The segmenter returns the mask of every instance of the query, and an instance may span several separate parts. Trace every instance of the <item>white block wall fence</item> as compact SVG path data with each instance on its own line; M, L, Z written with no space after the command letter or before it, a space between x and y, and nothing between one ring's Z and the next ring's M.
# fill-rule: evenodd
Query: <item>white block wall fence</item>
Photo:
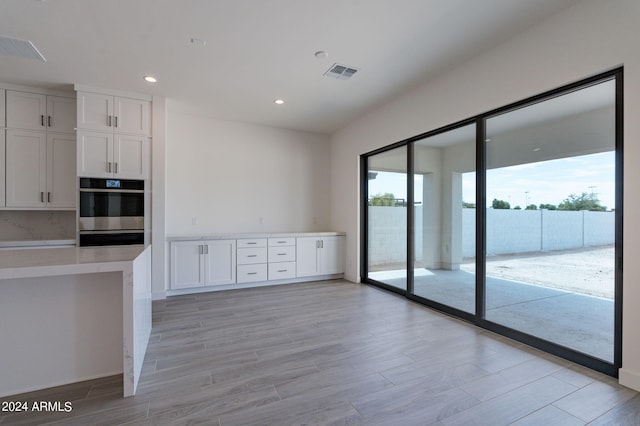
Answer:
M580 248L610 245L614 243L615 235L615 212L531 210L502 210L489 208L487 212L487 256L495 255ZM369 245L369 264L373 266L394 263L400 263L406 261L406 207L369 206L369 215L370 238ZM475 209L462 208L462 257L475 257ZM422 259L422 206L415 206L416 238L416 259Z

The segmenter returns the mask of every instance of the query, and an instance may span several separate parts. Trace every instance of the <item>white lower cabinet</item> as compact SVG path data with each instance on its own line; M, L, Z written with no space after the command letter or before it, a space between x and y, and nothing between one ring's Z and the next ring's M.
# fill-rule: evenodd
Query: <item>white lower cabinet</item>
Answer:
M323 237L300 237L296 238L296 249L297 277L304 277L322 275L330 275L344 273L344 236L325 236Z
M235 240L211 240L177 241L171 242L171 290L231 284L267 283L270 281L295 282L297 278L342 274L344 270L344 236L310 236L301 237L239 238Z
M236 240L209 240L207 241L179 241L171 243L171 289L179 289L231 284L236 283Z

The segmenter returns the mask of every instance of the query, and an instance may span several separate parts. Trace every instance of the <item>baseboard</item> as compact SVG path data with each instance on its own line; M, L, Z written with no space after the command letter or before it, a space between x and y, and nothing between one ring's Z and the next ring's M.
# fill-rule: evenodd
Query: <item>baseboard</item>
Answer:
M622 385L640 392L640 373L631 371L624 368L620 368L619 371L619 383Z

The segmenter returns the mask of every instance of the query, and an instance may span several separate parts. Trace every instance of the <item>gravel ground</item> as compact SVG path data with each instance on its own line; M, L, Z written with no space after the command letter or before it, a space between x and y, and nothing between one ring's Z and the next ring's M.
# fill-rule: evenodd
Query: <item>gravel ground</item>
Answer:
M488 276L532 284L610 299L614 299L614 273L615 259L613 246L586 249L542 252L488 257L486 267ZM472 261L461 265L462 270L473 272L476 266Z

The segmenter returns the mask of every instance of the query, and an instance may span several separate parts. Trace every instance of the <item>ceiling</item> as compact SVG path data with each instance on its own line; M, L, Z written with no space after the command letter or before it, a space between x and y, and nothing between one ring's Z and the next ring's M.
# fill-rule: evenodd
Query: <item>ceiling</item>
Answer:
M46 62L10 56L0 56L0 82L55 89L71 89L73 84L79 84L169 97L171 110L205 114L220 118L306 131L330 134L392 98L495 46L580 0L1 0L0 5L0 34L30 40L46 58ZM323 77L323 73L336 62L360 69L352 78L346 81ZM155 75L159 81L152 85L142 80L143 75ZM329 53L327 58L315 58L314 53L321 50ZM191 43L192 38L206 41L205 45ZM282 105L273 104L278 97L286 102Z

